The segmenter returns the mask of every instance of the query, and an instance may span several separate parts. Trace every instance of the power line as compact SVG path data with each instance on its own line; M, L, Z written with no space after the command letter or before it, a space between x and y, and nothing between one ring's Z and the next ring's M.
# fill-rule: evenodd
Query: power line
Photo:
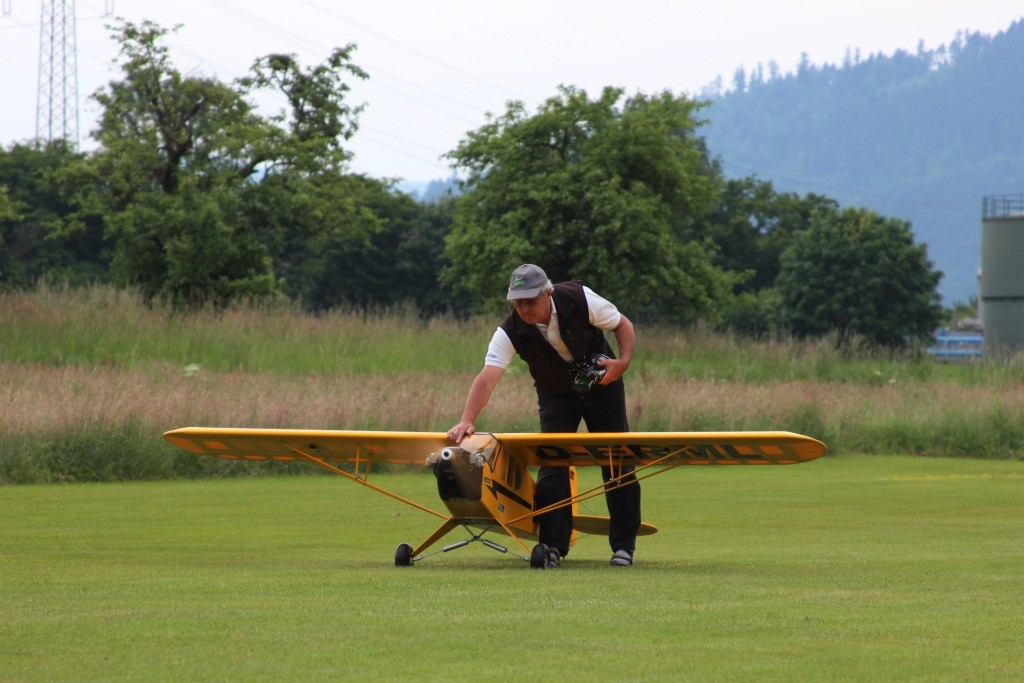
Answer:
M374 85L393 92L398 95L435 110L449 117L471 125L477 125L480 120L458 114L442 105L433 103L413 94L410 90L417 90L426 95L465 108L475 114L482 114L478 106L422 86L361 60L361 64L375 75L379 75L400 85L389 85L384 81L374 79ZM327 50L324 46L315 44L303 35L293 32L263 18L249 10L237 6L227 0L211 0L221 11L265 33L279 37L299 47L312 48L322 51ZM375 32L351 21L333 11L328 10L314 3L306 2L312 7L338 20L351 23L357 27L392 43L397 44ZM448 68L457 69L436 60L431 60ZM496 88L502 87L482 80L477 79Z
M428 88L360 59L360 65L372 74L372 87L388 91L399 97L435 111L448 118L472 126L479 125L483 113L478 106L452 97L447 94ZM264 18L247 7L240 6L231 0L210 0L212 5L235 20L246 24L263 33L274 36L299 49L312 49L323 52L328 48L305 35L297 33ZM360 136L380 147L384 147L416 161L432 165L436 164L442 153L367 124L360 123ZM452 66L430 58L373 31L313 2L305 3L335 20L351 25L436 64L474 78L480 82L495 88L504 90L501 86L475 77ZM430 152L436 157L433 161L429 161L411 147ZM353 94L358 92L362 86L353 84ZM380 136L389 138L391 142L384 141ZM468 111L471 115L465 115L462 110Z
M64 40L77 42L80 37L58 31L68 20L78 24L97 17L76 16L74 0L46 0L44 20L39 23L42 91L37 94L37 136L40 140L66 137L73 141L77 140L78 118L77 92L67 103L74 102L75 108L63 115L66 98L58 96L65 87L78 89L78 57L90 57L74 44L74 52L62 46ZM483 114L479 106L445 92L427 87L393 69L380 68L377 64L363 62L363 66L374 76L371 87L388 92L417 106L434 111L450 120L472 127L480 124ZM209 7L225 14L229 21L244 24L304 52L311 48L318 51L326 50L322 42L262 15L253 8L233 0L209 0ZM473 79L480 85L509 94L515 94L500 85L433 58L406 45L358 24L321 4L311 2L306 4L330 20L342 22L415 56L417 60ZM375 134L367 140L421 163L436 164L441 152L364 122L360 126L361 131ZM212 65L209 56L211 49L216 53L216 45L206 44L191 52L182 45L188 38L171 39L176 51L216 67L216 57ZM84 9L91 15L103 12L105 17L113 13L113 0L83 0L77 3L79 12ZM35 25L22 22L21 27L32 30ZM353 84L354 94L365 86ZM2 0L6 8L13 0ZM239 55L231 55L231 62ZM429 162L424 156L435 158ZM61 20L61 11L67 19Z
M459 67L437 59L430 55L394 40L388 36L349 18L312 0L300 0L301 2L314 8L347 24L354 26L364 32L375 36L381 40L396 46L414 55L420 60L429 62L505 94L526 101L526 97L509 89L502 85L481 77Z

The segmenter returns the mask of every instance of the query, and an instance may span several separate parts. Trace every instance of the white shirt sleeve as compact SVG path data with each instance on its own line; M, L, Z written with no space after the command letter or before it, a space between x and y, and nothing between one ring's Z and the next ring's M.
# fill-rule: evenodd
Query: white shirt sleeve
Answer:
M489 344L485 358L485 365L494 366L503 369L507 368L516 354L515 349L508 336L502 328L498 327L495 331Z
M590 323L596 327L603 330L613 330L618 326L621 320L621 315L616 306L596 293L588 287L584 285L583 289L588 303Z

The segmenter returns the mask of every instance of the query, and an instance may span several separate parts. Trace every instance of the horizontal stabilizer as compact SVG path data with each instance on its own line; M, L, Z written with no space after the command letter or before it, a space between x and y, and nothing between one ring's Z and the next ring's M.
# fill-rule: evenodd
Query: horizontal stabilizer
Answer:
M573 518L573 526L574 530L584 534L599 535L609 535L610 519L607 517L576 515ZM650 524L642 523L637 534L640 536L653 534L657 532L657 528Z

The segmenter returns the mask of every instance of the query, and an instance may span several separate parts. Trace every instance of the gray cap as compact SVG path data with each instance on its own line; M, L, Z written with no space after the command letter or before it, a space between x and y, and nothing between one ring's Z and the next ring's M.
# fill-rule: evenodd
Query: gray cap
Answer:
M536 296L545 290L550 283L544 271L538 266L531 264L525 264L518 267L512 272L507 296L508 300L528 299Z

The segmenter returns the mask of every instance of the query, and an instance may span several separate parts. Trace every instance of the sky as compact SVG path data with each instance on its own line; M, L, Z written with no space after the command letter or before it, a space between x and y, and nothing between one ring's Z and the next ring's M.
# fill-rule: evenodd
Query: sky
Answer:
M727 86L736 70L774 61L783 72L793 71L804 53L813 64L842 63L845 53L860 50L861 56L949 44L960 30L996 34L1024 15L1020 0L713 0L699 3L686 0L514 0L364 0L360 2L321 0L65 0L67 6L75 6L80 147L88 150L100 110L88 96L121 74L113 64L118 52L108 26L119 18L181 28L167 39L173 62L180 72L231 81L245 74L256 58L272 53L292 53L307 67L324 62L333 48L355 43L353 62L369 72L370 80L354 83L348 102L365 105L359 130L347 146L355 155L350 168L357 173L415 183L451 177L452 169L442 156L514 99L534 111L562 85L581 87L594 98L604 86L623 87L628 94L666 91L697 96L718 77ZM0 0L0 146L35 138L41 0ZM268 115L276 105L266 102Z

